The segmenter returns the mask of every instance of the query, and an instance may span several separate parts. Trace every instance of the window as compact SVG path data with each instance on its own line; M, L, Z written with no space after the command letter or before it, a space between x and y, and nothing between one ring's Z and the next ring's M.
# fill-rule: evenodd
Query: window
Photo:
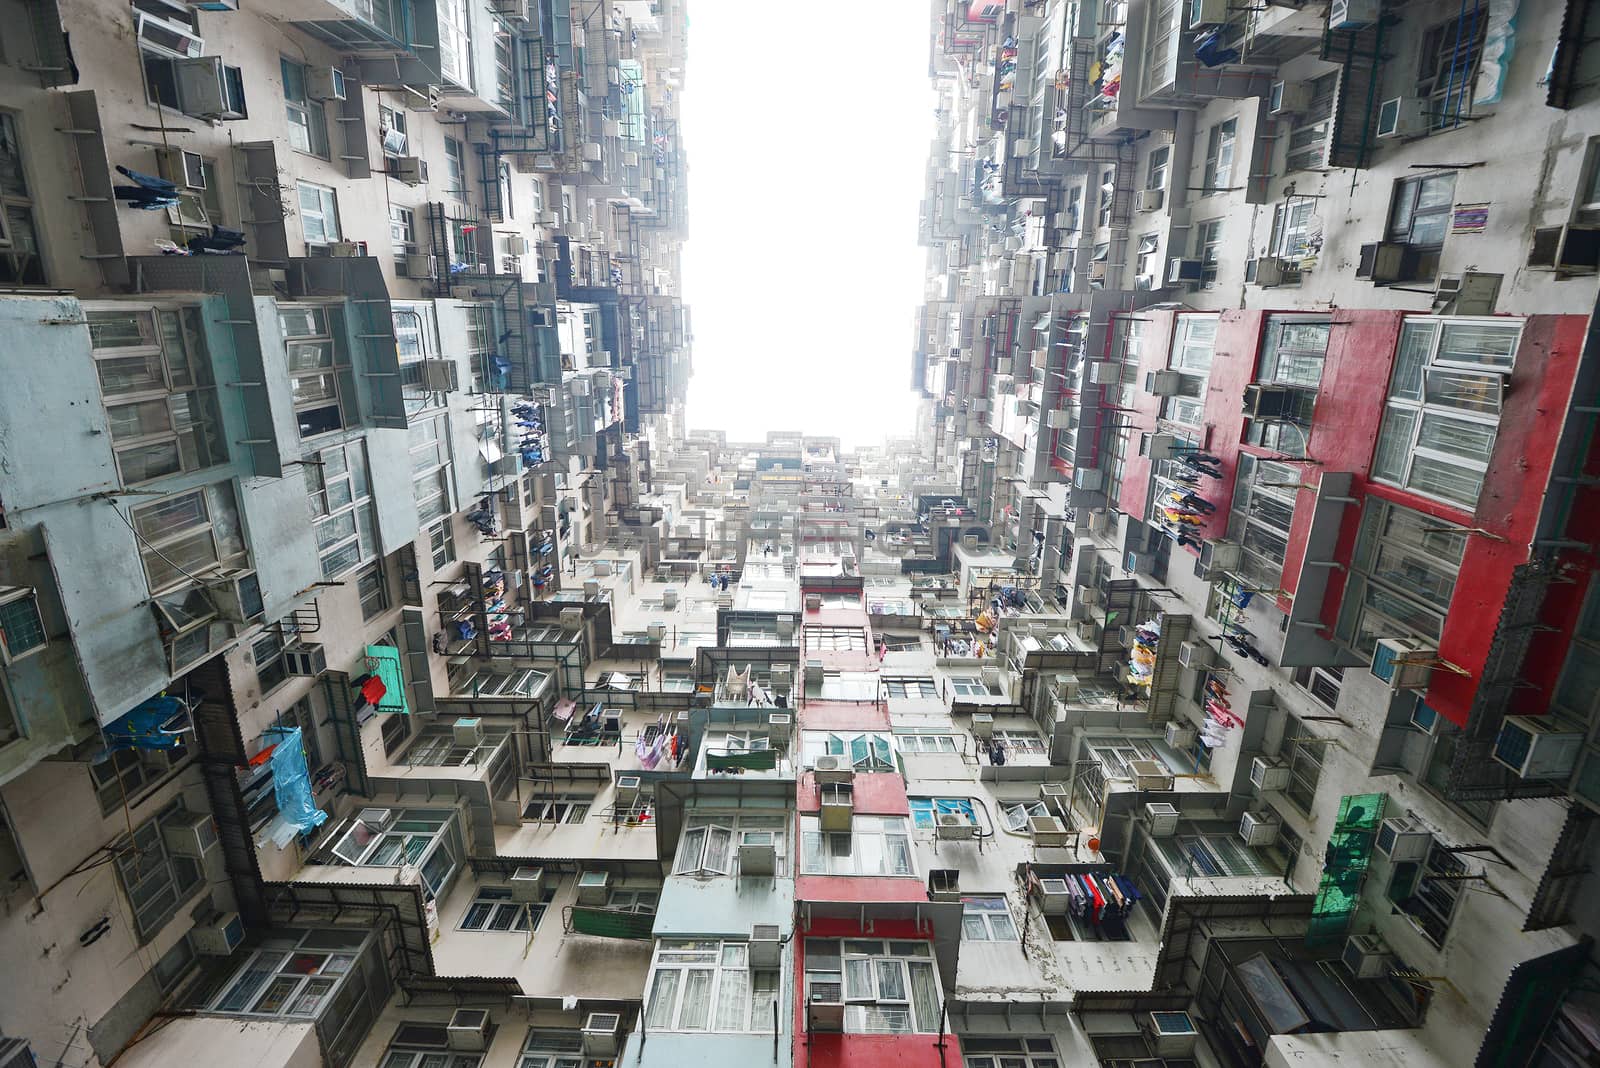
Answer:
M1162 190L1166 187L1171 154L1171 146L1163 145L1153 149L1148 159L1145 187L1148 190Z
M956 696L991 696L991 691L980 676L949 676L950 687Z
M1168 368L1181 371L1178 395L1164 398L1161 403L1160 417L1173 422L1199 427L1204 417L1204 400L1215 343L1217 319L1213 316L1180 314L1177 318L1172 349Z
M1136 248L1136 285L1145 289L1157 288L1157 282L1160 272L1160 238L1158 233L1148 233L1139 236Z
M1275 206L1270 247L1274 256L1294 262L1296 266L1293 278L1284 281L1299 282L1298 263L1306 257L1309 247L1309 235L1311 220L1314 213L1315 201L1303 198L1296 198Z
M392 159L407 154L408 136L407 113L402 109L397 109L381 103L379 107L381 148L386 158Z
M1338 89L1340 72L1331 72L1313 79L1310 85L1310 104L1304 111L1293 116L1287 144L1285 171L1316 170L1323 168L1325 162L1327 141L1331 128L1331 118Z
M997 729L993 731L993 740L1003 746L1007 754L1036 754L1041 755L1047 753L1047 747L1041 735L1033 730Z
M907 876L915 875L908 828L904 818L857 815L853 816L851 832L824 832L819 829L817 817L807 816L801 818L802 850L802 873L816 875Z
M1245 558L1241 563L1240 576L1250 583L1260 583L1264 588L1275 589L1280 585L1294 516L1300 477L1296 469L1289 465L1260 459L1242 452L1238 460L1234 498L1229 514L1227 538L1243 545Z
M347 573L361 563L373 559L377 552L376 518L372 502L365 443L359 440L342 446L325 449L315 455L316 462L303 465L309 512L313 522L323 578L331 581Z
M38 605L36 592L32 587L0 588L0 651L5 662L9 663L42 649L47 643L47 637Z
M500 213L502 218L509 219L515 217L514 192L511 166L504 160L500 160L497 171L497 177Z
M1574 199L1574 221L1581 224L1592 225L1600 224L1600 137L1590 138L1577 194ZM5 183L0 177L0 187Z
M1116 167L1106 167L1101 173L1101 179L1098 191L1098 204L1097 225L1101 230L1110 227L1113 215L1116 189ZM1097 260L1103 259L1097 251Z
M342 309L334 306L308 305L279 305L279 315L298 429L302 438L308 438L342 429L355 420L353 401L355 392L348 359Z
M1410 918L1415 927L1436 947L1442 947L1447 938L1457 905L1467 883L1462 877L1472 874L1464 860L1435 840L1422 864L1407 862L1395 864L1387 896Z
M894 738L901 753L940 754L953 754L961 751L953 734L919 734L901 735L897 734Z
M309 98L306 88L306 67L283 57L280 63L284 92L286 116L289 128L289 142L295 150L327 159L329 154L326 118L323 103Z
M1423 100L1429 129L1435 132L1462 126L1471 114L1477 76L1489 20L1475 11L1431 27L1424 36L1417 66L1416 96Z
M464 853L460 830L454 810L402 809L386 823L375 824L357 817L332 838L331 856L350 865L391 867L406 864L418 869L427 897L436 899L445 893L458 870ZM388 719L404 719L408 717L392 716Z
M1401 273L1407 281L1431 279L1436 275L1439 255L1447 234L1452 212L1455 175L1451 171L1441 174L1421 175L1396 182L1386 232L1387 240L1411 245L1409 259Z
M193 859L169 853L165 843L164 830L192 821L196 815L185 810L180 802L174 802L154 818L142 824L116 853L116 865L125 895L134 914L135 925L141 944L153 938L205 882L202 871Z
M937 686L932 678L926 677L885 678L884 685L887 696L893 698L936 698L940 695Z
M729 814L705 814L690 816L681 837L674 873L710 876L735 874L740 849L745 846L772 846L776 854L776 874L781 878L787 871L786 822L782 817Z
M1205 196L1226 190L1232 181L1237 119L1229 118L1211 127L1208 134L1206 155L1203 174L1201 195Z
M531 196L530 201L532 212L536 217L544 212L545 198L543 181L535 175L530 184Z
M396 1029L393 1037L378 1068L481 1068L484 1056L479 1053L450 1052L450 1039L445 1025L438 1023L401 1023ZM557 1060L547 1062L565 1068L564 1062ZM581 1061L572 1061L573 1068L581 1068Z
M447 516L428 530L431 557L435 571L439 570L456 560L456 551L451 521Z
M17 119L12 112L0 111L0 211L4 217L0 231L10 235L9 247L0 247L0 284L43 286L46 281L34 217L34 211L21 148Z
M297 184L299 205L304 237L307 245L320 248L341 240L336 192L331 188L300 180Z
M1370 658L1378 637L1411 637L1437 641L1452 596L1466 542L1465 533L1440 519L1369 496L1362 517L1350 574L1341 603L1337 631L1338 639L1365 658Z
M246 564L247 556L232 483L219 483L132 509L132 522L140 547L140 554L151 591L157 593L191 582L190 576Z
M130 808L138 805L172 774L184 766L189 756L188 748L180 743L176 748L164 750L120 749L108 753L89 764L91 778L103 815L121 810L125 801Z
M611 892L608 898L606 908L616 911L623 911L644 914L654 914L659 898L659 889L635 889L619 888Z
M963 941L1019 941L1019 935L1004 896L971 896L962 898L963 906Z
M1053 1040L1047 1037L1022 1039L963 1036L962 1047L965 1054L965 1068L1061 1068L1061 1060L1056 1054Z
M1201 272L1200 283L1202 288L1212 288L1216 283L1220 268L1220 251L1222 244L1223 219L1214 219L1200 222L1195 226L1196 236L1195 254L1201 263Z
M489 726L484 729L482 743L471 745L457 745L451 728L442 726L424 727L405 754L401 762L412 767L428 766L445 767L478 766L489 762L508 734L505 727Z
M1402 329L1385 414L1372 467L1373 477L1471 510L1475 508L1496 439L1504 387L1520 338L1521 325L1483 320L1409 318Z
M1330 329L1329 322L1300 316L1285 315L1268 317L1256 381L1264 383L1276 383L1295 387L1294 404L1284 420L1251 420L1245 438L1249 443L1275 449L1292 456L1304 454L1322 374Z
M419 523L425 525L448 515L453 511L450 492L450 452L447 414L439 414L414 420L408 430L414 495L417 506Z
M382 560L377 560L361 570L356 577L356 584L363 620L369 621L389 608L389 595Z
M366 970L360 960L367 932L361 929L327 930L276 933L263 948L250 954L209 1005L209 1010L219 1013L311 1019L332 1002L335 990L345 984L361 982Z
M465 156L462 142L453 137L445 136L444 141L446 168L446 193L458 197L463 197L466 191L465 170Z
M511 888L499 886L484 886L478 888L476 895L459 922L458 929L466 931L495 932L523 932L536 931L549 903L555 898L554 889L544 891L542 901L531 903L513 902Z
M524 810L523 819L529 821L540 822L574 824L582 823L588 816L592 803L592 797L563 795L553 798L533 798Z
M844 1029L845 1033L933 1033L940 1029L941 1002L930 943L919 941L883 941L875 939L806 939L804 958L807 1002L845 1002Z
M253 643L251 647L258 683L262 694L266 695L286 681L288 676L284 659L285 644L281 633L274 627L269 627Z
M1085 741L1089 757L1099 763L1106 777L1120 779L1133 779L1131 763L1140 760L1161 761L1152 744L1148 740L1131 738L1091 737Z
M582 1038L580 1034L530 1031L516 1068L585 1068L589 1061L583 1054Z
M1285 723L1282 755L1290 770L1290 784L1284 792L1288 800L1303 814L1311 815L1322 766L1323 743L1317 740L1295 716L1287 716Z
M913 828L932 829L936 827L941 816L957 816L973 826L980 826L977 816L977 807L970 798L931 797L927 798L910 798L908 802Z
M663 940L658 944L651 972L645 1024L650 1031L771 1032L776 1028L775 1005L780 987L779 972L749 968L748 947L744 942L722 942L715 940Z
M160 308L120 306L86 308L94 360L118 469L123 485L134 485L181 472L202 470L228 461L228 452L202 317L198 308Z
M445 78L464 89L474 89L472 45L467 0L439 0L437 7L438 12L440 69Z
M172 240L182 245L195 236L210 234L213 226L225 225L226 215L223 209L222 184L216 159L204 155L200 159L200 175L205 187L199 190L179 189L178 204L168 209L169 220L172 224Z
M1298 667L1294 673L1294 680L1297 685L1304 689L1323 706L1331 710L1336 709L1338 702L1344 671L1341 667L1318 667Z
M882 733L859 733L806 731L803 735L803 756L806 767L814 767L817 758L824 755L847 758L850 766L856 771L894 771L889 735Z
M403 262L404 257L417 252L414 210L391 204L390 213L392 242L397 258Z
M1041 801L1025 801L1005 804L1001 806L1002 822L1008 831L1023 833L1028 831L1030 818L1036 816L1048 816L1053 814Z
M865 630L861 628L821 626L806 626L804 630L806 647L810 651L851 651L864 652L866 648Z

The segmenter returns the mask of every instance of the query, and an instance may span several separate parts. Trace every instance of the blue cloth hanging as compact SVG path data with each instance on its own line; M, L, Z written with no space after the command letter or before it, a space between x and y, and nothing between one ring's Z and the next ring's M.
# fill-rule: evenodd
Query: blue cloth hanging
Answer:
M270 728L263 735L276 739L276 745L270 757L275 796L280 816L303 833L308 833L326 821L327 813L317 808L314 802L301 729L297 728Z

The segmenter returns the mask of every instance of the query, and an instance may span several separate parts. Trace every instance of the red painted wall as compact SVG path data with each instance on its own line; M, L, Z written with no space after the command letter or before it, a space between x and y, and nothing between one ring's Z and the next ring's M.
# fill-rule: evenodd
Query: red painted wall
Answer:
M904 781L897 772L856 773L852 780L852 798L854 811L866 815L901 816L910 815ZM813 772L802 772L796 784L797 811L804 813L817 813L820 809L820 796Z
M795 897L796 902L928 902L926 885L921 878L913 876L839 876L803 875L796 878Z
M827 701L805 700L798 711L798 722L801 728L807 730L876 730L889 731L890 719L886 704L874 701L853 702L849 701Z
M1146 457L1139 455L1139 436L1141 431L1153 431L1160 409L1160 398L1146 392L1142 388L1134 392L1132 413L1120 413L1132 427L1124 467L1124 473L1116 508L1131 516L1144 516L1151 474L1151 461ZM1174 311L1141 311L1141 316L1148 319L1139 353L1139 368L1136 381L1143 384L1146 373L1166 367L1171 345L1175 320Z

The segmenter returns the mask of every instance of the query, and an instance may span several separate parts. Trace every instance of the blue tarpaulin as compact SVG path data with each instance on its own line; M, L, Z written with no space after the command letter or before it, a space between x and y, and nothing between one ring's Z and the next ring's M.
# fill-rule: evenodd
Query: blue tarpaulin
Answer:
M280 817L303 833L308 832L325 822L327 814L316 807L313 799L305 753L300 728L274 728L263 733L277 742L270 758L276 799Z

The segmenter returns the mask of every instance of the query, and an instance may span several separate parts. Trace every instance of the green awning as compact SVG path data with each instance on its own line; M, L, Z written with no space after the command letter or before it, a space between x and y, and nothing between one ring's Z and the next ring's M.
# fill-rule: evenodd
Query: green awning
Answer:
M387 691L376 707L377 712L406 714L410 713L401 661L401 652L397 647L386 645L368 645L365 651L368 671L382 680Z
M757 771L776 769L779 752L775 749L743 751L720 751L707 753L707 769L711 771L720 771L738 769Z
M594 907L572 906L570 910L570 928L573 932L600 937L641 940L649 940L652 936L653 926L655 917L653 913L642 913Z

